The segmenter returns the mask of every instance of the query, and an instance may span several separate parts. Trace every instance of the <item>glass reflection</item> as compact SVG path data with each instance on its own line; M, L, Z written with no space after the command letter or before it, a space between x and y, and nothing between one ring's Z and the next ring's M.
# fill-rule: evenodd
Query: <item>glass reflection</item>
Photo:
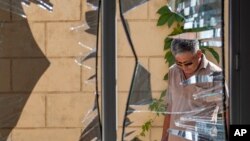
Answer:
M75 31L80 34L83 32L88 34L92 36L94 35L95 40L94 41L94 46L89 46L85 38L83 41L78 41L78 45L83 49L88 51L84 53L80 53L75 59L75 62L86 69L94 71L89 76L88 75L84 81L85 84L91 84L95 85L95 89L94 91L95 97L95 101L93 101L94 105L92 109L86 114L84 119L83 122L83 127L81 135L79 139L79 141L101 141L102 139L101 128L99 103L98 70L98 55L99 29L99 20L101 1L99 0L86 0L87 4L91 6L90 10L85 12L85 22L82 22L82 24L77 26L73 27L70 28L71 31Z
M29 6L31 2L32 3L33 3L42 8L50 12L54 11L53 10L53 4L48 0L13 0L15 1L7 0L0 0L0 9L11 12L12 13L19 15L25 18L26 18L26 16L24 12L20 6L20 2L21 3L24 5Z
M221 24L222 20L221 21L222 3L220 0L170 0L169 4L173 10L182 15L185 17L185 21L184 28L187 29L197 28L208 27L214 27Z
M152 101L151 87L150 80L150 74L139 62L136 66L135 74L132 81L132 86L129 95L126 109L124 121L123 126L122 140L127 140L132 138L136 135L132 134L136 131L127 131L126 128L132 124L133 124L134 121L131 121L130 118L131 114L135 113L136 112L144 112L148 111L148 105L153 102Z
M147 2L149 1L147 0L121 0L121 9L122 13L126 13L126 12L135 8L141 5L142 4L146 3Z

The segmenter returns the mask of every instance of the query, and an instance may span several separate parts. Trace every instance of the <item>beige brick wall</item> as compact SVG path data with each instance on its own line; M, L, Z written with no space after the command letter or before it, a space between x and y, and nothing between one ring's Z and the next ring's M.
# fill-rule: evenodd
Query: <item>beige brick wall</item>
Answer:
M33 4L29 7L23 7L27 16L27 20L21 18L8 12L0 11L0 21L5 21L4 26L0 31L4 36L0 45L0 104L0 109L4 114L9 115L11 110L12 116L5 118L0 117L0 121L5 121L6 123L0 123L0 141L8 137L8 141L78 141L83 126L81 122L84 116L91 107L94 99L94 83L85 83L86 79L93 75L94 71L79 66L74 63L74 57L81 53L85 54L88 50L82 48L77 44L80 41L91 47L95 47L95 37L84 32L74 32L70 31L70 27L82 24L84 17L84 11L89 9L84 0L50 0L54 7L53 13L50 13L38 7ZM158 99L161 91L167 87L167 83L163 79L164 74L169 70L163 59L164 55L163 48L164 39L172 30L166 26L156 27L157 16L156 11L165 4L167 0L153 0L125 14L129 24L132 39L139 57L139 62L147 69L151 72L151 80L153 97ZM118 89L118 133L118 141L121 139L121 131L126 101L128 94L134 66L134 59L119 18L117 16L117 31L118 79L117 83ZM155 116L151 113L138 113L130 117L136 122L129 127L126 131L136 131L134 135L140 133L142 124L149 119ZM153 126L148 134L142 139L146 141L160 140L162 127L163 117L159 117L154 120Z
M54 11L51 13L44 10L33 4L29 7L22 7L27 16L26 20L12 13L1 10L0 15L1 21L6 21L1 25L0 32L0 92L0 141L78 141L83 126L82 121L87 112L91 109L94 101L94 88L92 83L85 84L84 80L93 74L95 70L87 70L77 65L74 61L74 57L89 51L81 47L77 44L80 41L91 47L95 47L95 37L82 31L80 32L74 32L69 29L73 26L81 25L84 20L84 12L87 7L84 0L49 0L54 6Z

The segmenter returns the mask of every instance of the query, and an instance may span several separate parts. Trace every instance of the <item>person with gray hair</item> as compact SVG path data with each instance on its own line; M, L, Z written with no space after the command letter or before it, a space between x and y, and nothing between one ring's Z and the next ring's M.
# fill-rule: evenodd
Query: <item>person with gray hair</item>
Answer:
M213 88L215 84L207 83L197 84L185 86L180 84L184 81L188 79L193 76L203 75L209 75L215 72L220 72L223 70L213 63L207 60L205 56L200 49L198 40L177 39L173 39L171 46L171 51L174 56L175 60L175 64L169 68L168 77L167 102L168 102L167 113L164 120L162 136L162 141L186 141L186 139L174 135L169 133L169 129L174 129L180 131L185 131L186 129L181 127L177 124L181 117L187 113L192 113L193 109L198 109L206 103L214 103L214 101L198 100L193 100L193 94L200 92L206 89Z
M199 48L199 44L198 40L177 39L173 39L172 43L171 44L171 51L175 58L177 67L181 69L183 72L186 79L193 75L196 71L201 62L203 56L202 52Z
M171 51L174 56L178 54L178 53L189 52L195 53L196 52L199 50L199 44L198 40L194 40L178 39L174 39L171 44Z

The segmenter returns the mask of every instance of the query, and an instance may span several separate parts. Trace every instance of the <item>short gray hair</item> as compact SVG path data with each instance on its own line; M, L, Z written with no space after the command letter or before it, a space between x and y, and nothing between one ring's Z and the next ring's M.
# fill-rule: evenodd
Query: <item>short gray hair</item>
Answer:
M180 39L173 39L172 43L171 44L171 51L174 56L180 53L188 52L195 53L199 50L199 41L197 40Z

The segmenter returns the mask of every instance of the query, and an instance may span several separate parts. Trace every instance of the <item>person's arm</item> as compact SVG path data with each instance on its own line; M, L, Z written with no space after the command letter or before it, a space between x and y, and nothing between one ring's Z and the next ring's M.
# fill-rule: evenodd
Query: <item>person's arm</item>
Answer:
M162 136L161 141L168 141L168 134L169 136L168 132L167 132L170 126L170 124L171 114L170 114L172 110L172 98L171 93L172 95L171 90L172 90L171 83L171 79L172 77L171 68L168 73L169 79L168 78L168 82L167 97L166 95L167 101L167 108L166 106L167 112L164 118L163 128L162 132Z
M161 141L168 141L168 134L167 130L168 130L170 126L170 122L171 114L167 114L166 116L165 114L164 122L163 126L162 137Z
M226 117L225 121L226 119L226 125L227 123L226 128L227 126L228 136L229 134L229 127L230 123L230 119L229 115L230 117L229 108L226 108L226 112L225 110L226 114L225 112Z

